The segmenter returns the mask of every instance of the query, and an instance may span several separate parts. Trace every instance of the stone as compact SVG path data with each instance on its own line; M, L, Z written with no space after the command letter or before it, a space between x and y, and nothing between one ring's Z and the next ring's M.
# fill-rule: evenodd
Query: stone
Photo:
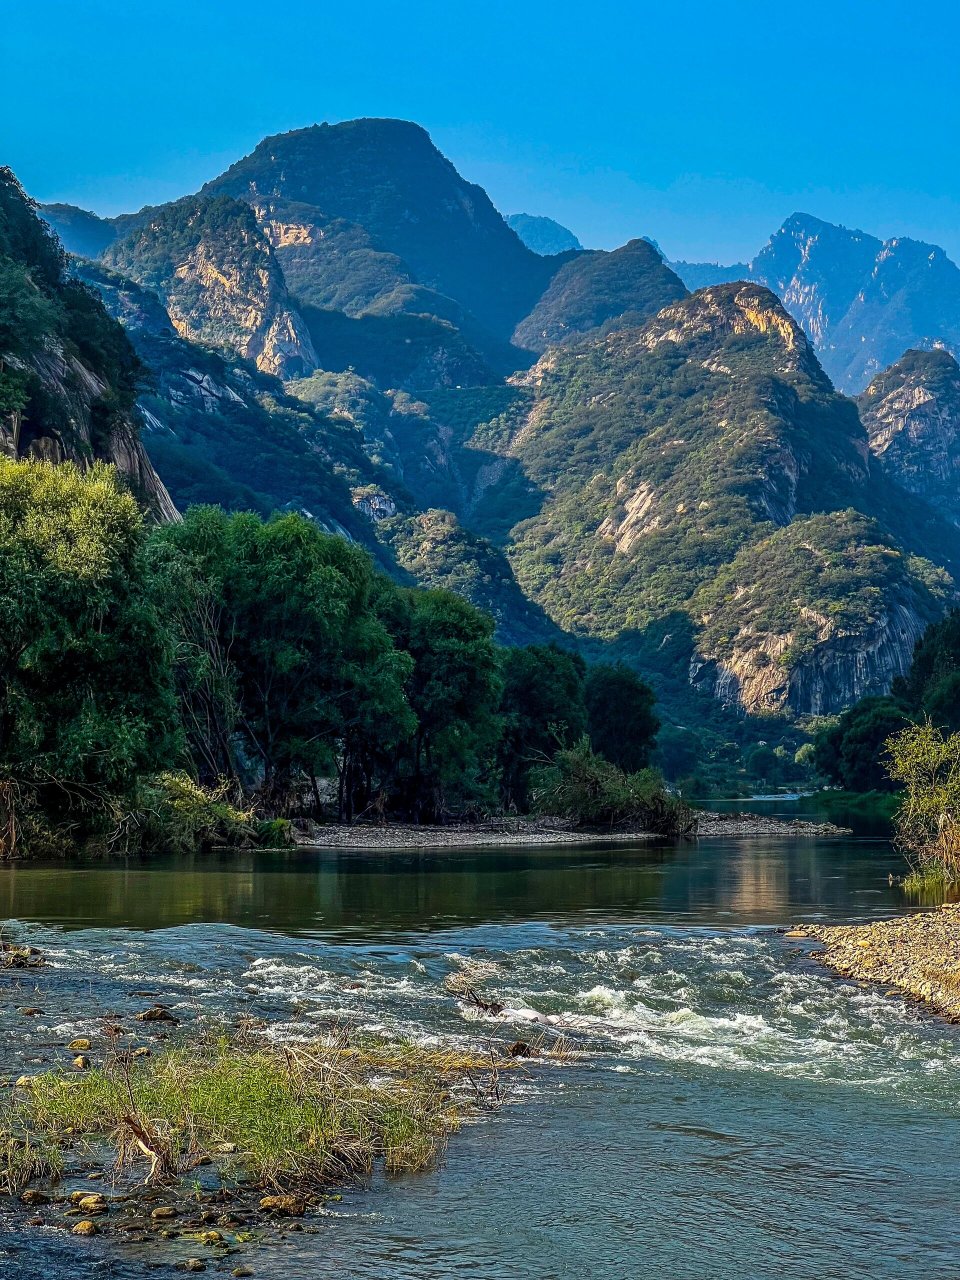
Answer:
M96 1223L90 1220L81 1220L74 1225L72 1229L72 1234L87 1237L99 1234L99 1228Z
M202 1232L199 1237L200 1243L209 1246L214 1246L224 1243L224 1236L218 1231L214 1230Z
M137 1015L137 1020L144 1022L162 1022L176 1024L178 1021L168 1008L162 1005L157 1004L143 1011Z
M254 1273L252 1269L244 1265L240 1265L232 1270L231 1275L237 1278L253 1276Z
M100 1193L83 1195L76 1203L78 1208L85 1213L90 1214L100 1214L107 1213L109 1209L109 1205L105 1198Z
M78 1054L73 1060L72 1064L75 1069L80 1070L85 1070L89 1068L90 1064L89 1058L82 1054Z
M71 1041L67 1046L68 1050L75 1053L79 1053L89 1051L91 1047L91 1041L83 1037L78 1037Z
M263 1197L258 1204L261 1211L287 1216L298 1217L303 1215L305 1211L305 1205L298 1197L291 1195L273 1195Z
M50 1197L41 1191L34 1189L27 1189L21 1195L19 1200L26 1205L46 1205L50 1203Z
M151 1218L156 1221L171 1219L178 1216L178 1211L174 1206L168 1205L159 1205L151 1211Z
M198 1272L207 1270L207 1263L202 1259L194 1257L186 1260L183 1265L184 1270L191 1272Z

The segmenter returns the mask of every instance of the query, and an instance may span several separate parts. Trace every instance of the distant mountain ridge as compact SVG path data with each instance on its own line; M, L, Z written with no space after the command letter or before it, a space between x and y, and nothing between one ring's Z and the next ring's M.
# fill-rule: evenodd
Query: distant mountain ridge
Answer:
M883 241L864 232L830 224L805 213L792 214L751 262L727 268L716 264L673 263L673 268L689 288L743 278L771 287L808 333L825 369L839 389L851 395L862 391L873 376L898 359L907 348L932 349L938 346L960 353L960 270L939 247L901 237Z
M582 250L584 246L572 231L548 217L523 213L505 215L505 221L516 233L527 247L542 256L549 256L573 250Z

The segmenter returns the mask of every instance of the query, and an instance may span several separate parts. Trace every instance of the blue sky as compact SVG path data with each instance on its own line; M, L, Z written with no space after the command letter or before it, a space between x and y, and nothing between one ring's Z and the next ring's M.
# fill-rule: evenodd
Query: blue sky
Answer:
M394 1L347 4L125 0L6 0L0 32L5 73L0 84L1 155L38 199L68 201L111 214L192 191L271 132L358 116L396 116L420 121L465 176L484 185L500 209L554 215L591 246L612 247L635 235L653 235L671 257L730 260L751 255L795 208L882 235L906 234L939 243L960 260L960 94L957 89L960 5L807 0L803 3L568 3Z

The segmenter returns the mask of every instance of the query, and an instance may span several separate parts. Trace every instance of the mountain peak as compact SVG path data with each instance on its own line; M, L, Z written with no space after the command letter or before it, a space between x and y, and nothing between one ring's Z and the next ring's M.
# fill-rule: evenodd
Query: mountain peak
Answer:
M774 340L792 365L803 366L804 372L825 378L802 328L788 312L776 294L766 286L746 281L739 281L707 287L664 309L644 327L644 346L653 347L663 341L685 343L707 339L712 343L721 335L766 337Z

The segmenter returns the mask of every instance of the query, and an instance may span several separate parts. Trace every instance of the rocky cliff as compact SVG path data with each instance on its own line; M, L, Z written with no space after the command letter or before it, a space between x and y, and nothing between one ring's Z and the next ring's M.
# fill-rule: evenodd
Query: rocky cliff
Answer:
M143 225L107 247L102 260L109 266L159 294L178 333L191 340L234 351L264 371L289 378L310 373L318 364L309 331L289 296L283 274L249 205L229 199L189 199L156 210Z
M147 457L140 440L140 419L135 407L137 385L142 371L121 327L107 314L96 295L68 277L62 249L37 217L12 172L0 169L0 452L11 458L37 458L53 462L72 461L84 468L96 460L114 464L146 508L158 519L176 519L175 507Z
M305 511L327 530L343 533L380 554L371 522L355 507L350 490L355 486L391 484L378 463L366 456L362 432L343 415L330 415L286 394L276 378L260 372L239 357L197 345L179 336L155 294L95 262L79 267L84 280L98 292L112 315L121 319L147 373L141 383L139 404L146 426L144 441L155 464L179 506L214 501L228 509L254 509L266 516L281 508Z
M960 366L954 356L942 349L927 352L910 350L884 372L875 377L857 401L861 418L867 431L870 449L892 480L910 492L923 498L952 523L960 526Z

